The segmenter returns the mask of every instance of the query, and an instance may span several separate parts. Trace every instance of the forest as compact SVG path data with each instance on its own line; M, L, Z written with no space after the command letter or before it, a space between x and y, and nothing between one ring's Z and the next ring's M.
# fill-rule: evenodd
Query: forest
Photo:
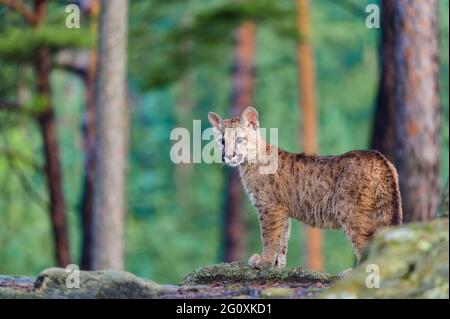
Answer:
M174 163L169 159L172 146L171 133L177 127L185 128L194 135L194 120L201 120L201 130L209 127L208 112L213 111L226 117L240 114L245 107L252 105L258 110L262 127L278 129L278 145L287 151L335 155L354 150L377 149L394 163L399 173L405 223L433 219L449 174L449 106L448 1L364 0L244 0L240 1L214 0L111 0L0 0L0 274L35 276L45 268L75 264L84 270L117 268L163 283L178 283L188 273L200 267L222 262L243 261L261 248L260 230L255 210L242 189L236 169L213 163ZM355 264L353 248L341 230L316 230L293 221L286 267L302 266L309 269L337 273Z

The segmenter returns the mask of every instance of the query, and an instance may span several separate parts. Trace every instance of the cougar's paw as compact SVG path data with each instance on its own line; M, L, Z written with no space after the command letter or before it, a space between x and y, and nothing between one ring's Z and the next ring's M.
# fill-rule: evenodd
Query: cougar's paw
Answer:
M248 263L248 264L251 268L260 269L265 267L269 267L271 266L270 263L264 260L263 257L258 254L254 254L249 258Z
M262 257L258 254L253 254L248 260L248 266L252 268L258 269L262 268Z

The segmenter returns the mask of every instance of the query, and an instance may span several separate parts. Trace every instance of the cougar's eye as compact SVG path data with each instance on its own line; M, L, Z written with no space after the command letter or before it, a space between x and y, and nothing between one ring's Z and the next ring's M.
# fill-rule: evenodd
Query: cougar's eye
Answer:
M236 140L237 145L238 144L241 144L243 142L243 138L242 137L238 137Z

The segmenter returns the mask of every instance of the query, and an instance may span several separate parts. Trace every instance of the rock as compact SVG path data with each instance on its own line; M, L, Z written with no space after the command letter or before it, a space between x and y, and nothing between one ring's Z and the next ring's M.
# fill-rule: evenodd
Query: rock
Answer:
M294 290L290 288L284 287L271 287L265 289L261 291L260 297L263 298L288 298L293 296L294 294Z
M5 298L56 298L60 299L73 298L81 298L85 299L100 298L112 299L127 298L156 298L175 289L168 286L162 286L152 281L140 278L130 273L123 271L110 270L98 271L79 271L79 286L71 286L70 283L69 273L63 268L51 268L41 272L34 283L33 289L13 289L3 285L0 288L0 297Z
M72 282L68 276L72 274L61 268L52 268L42 271L37 279L17 276L0 276L0 298L230 298L418 298L449 298L449 231L448 208L448 183L437 216L448 216L423 223L413 223L394 228L386 229L377 234L364 250L361 264L353 270L342 273L343 277L340 281L339 276L306 270L299 267L281 270L276 268L252 269L245 264L236 262L212 265L201 268L187 275L182 285L160 285L150 280L140 278L128 272L111 270L99 271L79 271L79 288L69 288L68 282ZM373 275L379 270L379 288L369 288L378 284Z
M259 283L268 283L272 282L283 283L314 283L318 282L325 283L332 283L340 277L329 274L311 271L298 267L281 270L276 268L256 269L251 268L243 263L235 262L230 263L224 263L203 267L187 275L184 280L184 284L206 284Z
M42 293L49 297L62 298L111 298L115 299L124 298L154 298L171 288L166 288L152 281L140 278L126 271L109 270L99 271L80 271L79 278L79 288L69 288L66 283L69 274L63 268L52 268L42 271L35 283L35 292Z
M377 234L364 251L362 262L348 277L337 283L319 296L323 298L449 298L449 218L441 218L427 222L406 224L397 228L386 229ZM379 270L379 288L376 288L376 281L373 275Z
M34 288L34 283L35 279L31 277L13 276L0 276L0 299L9 298L9 299L14 298L26 298L29 294ZM36 299L40 296L35 296Z

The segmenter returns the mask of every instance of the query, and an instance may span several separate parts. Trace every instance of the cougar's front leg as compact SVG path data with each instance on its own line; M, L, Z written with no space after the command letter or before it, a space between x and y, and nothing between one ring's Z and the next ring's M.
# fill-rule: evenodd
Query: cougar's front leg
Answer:
M248 261L249 266L253 268L260 268L274 266L276 262L278 253L279 253L281 246L283 232L286 228L286 224L289 222L286 210L282 209L276 209L260 212L259 216L263 249L261 256L257 254L252 255Z
M278 268L285 268L286 264L287 252L288 243L290 235L291 222L290 218L288 218L283 229L283 231L281 235L281 240L280 245L275 264Z

